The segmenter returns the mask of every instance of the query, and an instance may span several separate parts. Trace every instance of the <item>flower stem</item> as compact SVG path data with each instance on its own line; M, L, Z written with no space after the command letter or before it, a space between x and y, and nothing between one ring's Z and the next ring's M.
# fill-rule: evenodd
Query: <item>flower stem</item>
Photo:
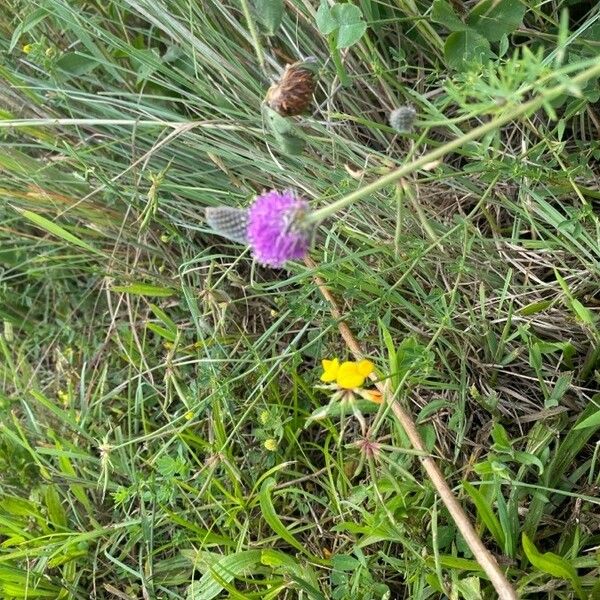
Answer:
M454 495L433 457L429 454L410 413L396 400L388 382L384 384L375 380L375 384L404 430L413 447L419 454L421 463L431 482L448 510L456 525L473 554L476 560L489 578L496 591L498 600L518 600L517 594L493 555L482 542L469 518ZM315 276L315 281L323 297L329 302L331 315L337 320L340 333L346 344L358 361L364 358L365 354L355 336L343 319L344 316L329 289L320 277ZM307 258L304 263L311 269L315 270L317 266L311 259Z
M341 53L336 44L336 35L331 35L328 39L328 43L330 51L331 56L335 66L338 78L339 78L340 82L343 87L348 87L351 83L346 71L342 60Z
M457 138L408 163L330 204L319 209L306 216L309 222L319 222L351 204L418 170L422 167L442 157L470 141L477 139L511 121L521 116L536 110L553 99L600 74L600 61L590 67L571 79L542 93L518 107L511 110L507 110L502 114Z

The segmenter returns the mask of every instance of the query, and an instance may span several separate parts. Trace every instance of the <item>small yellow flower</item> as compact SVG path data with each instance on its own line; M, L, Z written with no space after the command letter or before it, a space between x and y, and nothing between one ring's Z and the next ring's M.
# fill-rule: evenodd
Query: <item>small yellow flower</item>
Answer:
M321 381L328 383L336 380L340 366L338 358L331 360L322 359L323 374L321 376Z
M364 384L365 380L374 370L374 366L372 362L368 360L354 361L346 361L341 364L338 359L328 360L324 359L322 362L323 370L321 377L321 381L328 383L335 381L338 387L342 389L354 389L359 388Z
M372 362L368 360L364 359L357 363L357 369L359 373L367 377L374 371L374 366Z
M189 411L185 413L184 418L189 421L193 419L194 417L194 413L193 411Z
M25 44L22 49L25 54L27 54L31 53L34 49L35 45L33 44Z
M273 452L277 450L278 444L277 440L273 438L269 438L264 441L264 447L269 451Z
M367 360L363 360L358 362L351 361L347 361L341 364L337 376L336 380L339 387L345 389L351 389L360 388L364 383L366 378L373 370L373 364Z

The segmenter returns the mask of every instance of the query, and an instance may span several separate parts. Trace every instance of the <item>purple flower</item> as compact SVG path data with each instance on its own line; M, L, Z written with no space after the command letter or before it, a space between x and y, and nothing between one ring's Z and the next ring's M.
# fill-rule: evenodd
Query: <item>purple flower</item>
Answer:
M282 267L286 261L303 258L307 254L311 241L313 227L304 220L310 207L306 201L298 198L290 191L279 192L275 191L269 191L258 196L248 210L247 219L247 239L255 257L261 264L273 267Z

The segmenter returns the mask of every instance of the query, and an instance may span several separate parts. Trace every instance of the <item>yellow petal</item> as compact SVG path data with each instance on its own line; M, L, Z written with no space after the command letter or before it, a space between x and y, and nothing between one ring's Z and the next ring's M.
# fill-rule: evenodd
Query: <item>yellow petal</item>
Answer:
M361 387L366 377L359 372L356 362L346 361L340 365L337 375L337 383L339 387L346 389L352 389Z
M322 362L323 373L320 378L322 382L330 382L335 381L337 376L340 365L338 358L331 360L323 359Z
M368 360L364 359L357 363L358 372L366 377L370 375L374 370L374 366L372 362Z

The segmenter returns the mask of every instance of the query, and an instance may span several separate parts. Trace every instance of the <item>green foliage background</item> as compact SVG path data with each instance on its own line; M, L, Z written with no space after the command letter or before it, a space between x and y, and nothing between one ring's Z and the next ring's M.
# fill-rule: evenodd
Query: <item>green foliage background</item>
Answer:
M205 206L246 206L262 189L295 189L319 208L559 83L596 61L600 44L600 12L595 2L363 0L347 3L192 0L7 0L0 8L0 383L0 597L5 598L252 598L361 599L494 598L494 593L423 473L401 427L382 409L365 415L379 452L365 457L356 420L339 414L306 426L307 417L329 400L317 387L320 359L347 355L327 305L313 283L317 273L341 301L350 326L416 419L428 446L522 598L597 598L600 593L599 404L599 83L596 79L477 142L468 143L436 165L360 201L321 225L314 251L315 270L298 263L277 273L255 266L246 250L214 235L202 220ZM263 111L263 97L286 63L316 56L320 75L311 112L278 129ZM389 111L409 103L417 109L418 121L411 134L397 135L387 122Z

